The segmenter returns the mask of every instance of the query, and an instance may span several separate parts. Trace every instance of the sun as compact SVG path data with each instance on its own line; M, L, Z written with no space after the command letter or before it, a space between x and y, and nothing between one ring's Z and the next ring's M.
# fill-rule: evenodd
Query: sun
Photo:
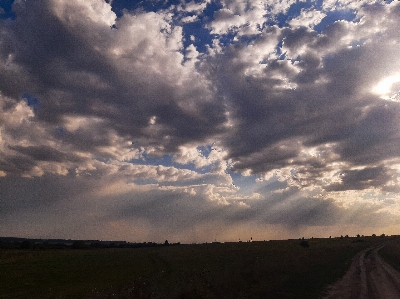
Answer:
M400 92L400 86L395 83L400 83L400 73L391 76L389 76L380 81L372 90L372 92L378 95L383 99L390 100L394 100Z

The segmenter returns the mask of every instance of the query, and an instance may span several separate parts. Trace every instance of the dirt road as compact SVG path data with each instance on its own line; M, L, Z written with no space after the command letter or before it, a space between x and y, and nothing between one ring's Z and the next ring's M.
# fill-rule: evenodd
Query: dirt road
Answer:
M343 278L330 288L329 293L324 299L394 299L400 299L400 273L394 269L389 265L378 255L378 251L387 244L378 244L357 254L352 263L348 271Z

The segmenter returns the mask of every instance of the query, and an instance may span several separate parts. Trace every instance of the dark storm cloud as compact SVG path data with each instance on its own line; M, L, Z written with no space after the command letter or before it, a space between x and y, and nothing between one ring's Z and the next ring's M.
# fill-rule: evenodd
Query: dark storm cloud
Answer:
M55 178L50 175L45 177L27 178L22 179L16 176L11 176L3 177L0 181L0 189L2 194L1 198L3 207L7 205L9 209L14 206L18 209L25 205L28 210L29 206L42 203L49 204L52 200L56 201L62 197L62 194L72 194L68 191L69 187L61 187L61 193L59 189L60 184L53 184ZM57 177L57 180L63 180L64 178ZM21 201L23 201L24 205L20 205ZM71 192L77 189L70 189Z
M184 189L130 189L122 192L115 190L105 194L100 190L107 186L107 182L113 181L116 177L83 177L51 175L41 177L29 178L22 178L11 176L0 178L0 192L5 196L0 197L0 214L3 221L26 224L23 234L32 236L43 231L46 226L51 227L47 234L60 234L68 236L68 232L85 239L89 233L100 238L116 238L115 232L111 228L119 223L131 223L120 231L120 235L131 240L141 240L144 235L135 233L142 225L153 232L148 236L161 241L166 238L182 236L179 241L192 240L209 240L211 235L223 235L233 226L250 224L255 231L259 225L265 231L265 225L284 225L287 229L296 230L306 227L321 226L329 227L340 224L357 224L361 227L376 226L384 216L386 223L394 223L395 219L386 212L375 213L376 208L368 207L364 204L351 209L340 207L331 199L321 199L308 197L298 189L294 187L254 200L248 200L249 205L225 204L210 200L204 191L189 195ZM202 228L203 232L197 232L198 228ZM3 226L0 231L6 233Z
M289 164L289 161L294 158L298 155L298 149L295 144L281 145L277 144L265 148L254 153L246 155L240 157L239 161L234 166L234 170L243 170L249 168L251 169L253 173L261 173L269 170L281 168ZM262 144L263 140L258 139L254 141L255 143ZM258 134L262 134L261 132Z
M322 199L309 197L303 193L296 187L292 187L281 191L270 194L255 201L251 201L251 208L243 209L237 209L228 216L231 222L242 222L254 220L261 223L268 224L283 224L292 230L307 226L332 226L338 224L347 212L336 204L332 199ZM265 191L257 190L263 194L268 188Z
M271 223L278 224L283 223L292 228L297 228L307 226L330 226L335 225L340 222L340 218L345 212L340 209L332 200L298 198L290 204L290 208L277 206L272 208L268 214L264 216L264 221L267 223Z
M398 104L389 102L378 106L378 105L367 110L366 114L353 130L349 130L345 137L346 141L341 144L337 151L343 159L350 161L355 164L363 164L365 165L378 163L383 160L398 157L400 143L398 137L398 129L400 117L400 108Z
M6 173L18 174L25 173L23 172L30 171L36 164L37 163L28 157L18 156L9 156L0 160L0 165L2 170L8 172Z
M25 147L21 146L10 146L10 149L30 157L34 160L43 161L65 162L68 161L74 162L78 162L79 160L70 155L61 152L53 148L46 146L29 146Z
M311 196L296 187L290 187L278 192L275 192L268 196L251 204L252 208L246 211L238 212L247 215L248 219L256 219L262 223L271 224L282 224L292 230L297 230L303 227L323 226L328 227L339 225L346 225L357 224L360 228L371 227L385 223L385 225L396 223L396 216L391 214L386 211L377 211L381 205L367 205L364 203L354 203L348 207L344 207L336 202L333 198L320 198Z
M192 196L177 190L154 190L141 194L136 194L135 199L129 194L113 199L116 204L114 209L106 216L108 221L112 220L133 219L142 219L152 224L155 228L159 228L172 234L176 231L191 231L197 227L208 224L226 223L230 225L234 225L246 223L279 224L283 223L291 229L296 229L306 226L329 226L337 224L346 213L346 211L337 206L332 200L327 200L296 197L295 200L288 198L298 191L293 190L292 194L285 193L267 198L262 198L251 202L251 206L245 207L236 204L222 205L208 199L201 193Z
M315 198L308 196L296 187L291 187L281 192L277 192L267 196L263 196L255 200L246 200L247 206L243 206L235 204L221 205L208 199L201 193L189 196L185 193L175 190L154 190L141 194L137 194L134 199L131 195L127 194L122 197L115 198L114 202L119 202L111 212L106 216L108 220L125 219L142 219L171 234L175 231L191 231L206 224L227 225L232 226L251 223L255 226L260 225L284 225L288 230L296 231L305 227L332 227L336 225L348 225L357 224L360 228L371 227L381 224L383 218L386 225L396 223L396 217L385 211L377 211L379 206L370 206L363 204L357 204L350 208L345 208L337 204L334 199Z
M375 167L365 168L361 170L353 170L345 171L340 174L342 178L341 183L337 184L333 184L326 189L329 191L352 190L360 190L369 188L374 187L378 187L383 186L391 179L390 170L385 168L381 166L382 167Z
M174 231L181 230L191 230L195 227L209 222L213 222L224 219L220 218L231 208L220 206L215 202L209 202L203 194L190 196L182 192L171 190L154 190L141 195L135 200L130 196L126 194L126 203L117 207L118 209L109 215L112 219L133 219L131 218L143 219L150 222L156 227L163 227L170 231L171 235Z

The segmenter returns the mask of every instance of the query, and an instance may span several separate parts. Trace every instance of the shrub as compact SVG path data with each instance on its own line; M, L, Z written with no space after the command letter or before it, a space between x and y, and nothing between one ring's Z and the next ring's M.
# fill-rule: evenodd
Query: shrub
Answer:
M300 242L300 246L305 247L305 248L310 246L308 242L309 241L304 240Z
M77 241L73 242L73 243L71 247L73 249L81 249L88 248L88 244L87 246L83 241Z
M21 242L20 247L22 249L31 249L33 244L28 240L25 240Z

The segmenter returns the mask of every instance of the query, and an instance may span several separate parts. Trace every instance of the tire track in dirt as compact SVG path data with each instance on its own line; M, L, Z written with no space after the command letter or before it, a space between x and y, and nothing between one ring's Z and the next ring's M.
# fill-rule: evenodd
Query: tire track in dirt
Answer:
M385 243L380 243L362 251L355 256L351 265L344 277L331 287L324 299L400 299L400 273L393 268L388 264L379 256L378 251L386 245Z

